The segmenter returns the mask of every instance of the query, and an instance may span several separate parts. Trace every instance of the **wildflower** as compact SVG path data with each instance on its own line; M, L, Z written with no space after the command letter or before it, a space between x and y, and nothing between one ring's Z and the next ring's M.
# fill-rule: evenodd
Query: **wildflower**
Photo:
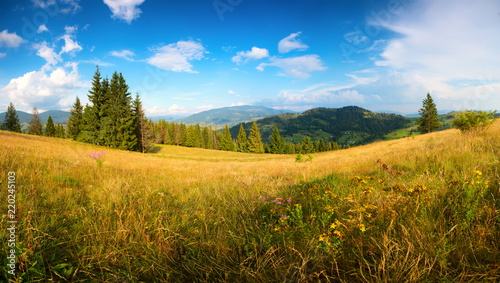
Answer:
M366 230L365 225L363 224L359 224L358 226L361 232L365 232Z
M281 218L286 219L287 217L287 215L281 215Z
M289 203L292 201L289 199L286 201Z
M478 170L475 171L476 175L481 176L482 176L482 172Z
M281 203L283 202L278 202L279 205L283 204Z
M256 197L255 193L253 196L254 197Z
M265 201L268 199L264 197L263 196L262 200Z

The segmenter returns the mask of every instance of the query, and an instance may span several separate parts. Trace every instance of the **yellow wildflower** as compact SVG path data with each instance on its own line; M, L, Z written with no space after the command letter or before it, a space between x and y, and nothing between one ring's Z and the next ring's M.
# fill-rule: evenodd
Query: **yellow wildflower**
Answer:
M366 230L365 225L363 224L359 224L358 226L361 232L365 232Z

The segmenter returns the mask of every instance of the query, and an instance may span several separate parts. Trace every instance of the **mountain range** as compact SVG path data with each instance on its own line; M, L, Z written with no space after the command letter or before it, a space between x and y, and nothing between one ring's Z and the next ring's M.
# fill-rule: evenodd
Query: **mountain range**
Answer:
M41 123L45 124L46 123L49 116L51 116L53 120L54 123L62 124L66 124L67 122L68 117L70 116L70 112L63 111L59 110L51 110L40 113L39 112L39 116ZM30 113L25 112L17 110L16 111L17 115L21 124L25 123L29 123L32 116L32 114ZM2 112L4 113L0 113L0 120L2 123L5 118L6 112Z

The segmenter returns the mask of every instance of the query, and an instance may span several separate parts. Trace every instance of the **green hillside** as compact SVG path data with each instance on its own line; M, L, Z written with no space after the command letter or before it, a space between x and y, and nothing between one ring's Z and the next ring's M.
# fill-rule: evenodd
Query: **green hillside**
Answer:
M262 118L284 113L289 111L279 110L261 106L252 106L246 105L244 106L238 106L219 108L201 112L182 119L177 120L177 122L181 122L187 124L194 124L199 123L201 126L210 125L217 127L223 127L226 123L230 126L233 126L243 122L256 120Z
M269 142L272 132L273 125L276 124L281 134L287 142L298 142L302 141L303 137L307 136L314 140L322 138L326 141L334 141L340 144L364 144L378 139L382 139L385 135L398 129L407 128L410 124L412 120L403 116L394 114L376 113L370 111L356 106L349 106L341 108L317 108L306 111L301 114L285 114L277 115L258 120L257 124L264 142ZM231 136L236 137L239 130L239 124L231 129ZM249 133L252 123L243 123L244 129Z

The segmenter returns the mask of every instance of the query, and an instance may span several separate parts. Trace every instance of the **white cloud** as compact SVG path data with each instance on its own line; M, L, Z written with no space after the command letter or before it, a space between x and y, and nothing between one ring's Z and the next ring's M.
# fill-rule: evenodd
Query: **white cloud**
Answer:
M309 46L303 43L297 37L302 33L300 32L296 32L298 33L293 33L286 37L281 40L278 44L278 51L281 53L285 53L289 52L293 50L298 50L302 51L307 49L308 47Z
M366 102L366 96L361 94L356 90L346 89L339 89L336 87L327 87L325 88L321 88L306 92L302 91L282 91L278 96L276 102L286 105L308 104L321 106L328 105L361 104Z
M228 94L234 95L236 93L234 91L230 90L229 89Z
M494 36L500 29L500 17L497 13L500 9L500 2L496 1L480 0L472 2L465 0L440 0L436 1L424 0L413 3L412 9L405 9L402 15L395 20L381 25L391 31L399 34L396 38L389 40L381 55L382 59L376 62L377 65L404 73L433 93L435 99L442 99L441 103L451 105L453 100L476 99L476 87L468 87L464 84L456 83L462 81L483 81L481 85L491 90L489 99L479 99L479 108L500 107L499 103L492 105L488 102L500 94L500 90L495 87L500 81L500 71L498 67L500 63L500 37Z
M75 13L81 8L79 5L79 1L81 0L58 0L60 1L52 0L32 0L34 6L39 8L46 9L53 6L56 6L58 14L59 13L66 14L71 13Z
M283 73L279 73L279 75L284 75L295 78L301 79L305 79L309 77L311 72L316 71L321 71L326 69L318 55L313 54L311 55L306 55L297 57L285 58L270 57L270 63L262 63L256 68L260 71L264 71L264 67L269 66L273 66L278 67L282 69Z
M112 56L121 58L125 59L129 61L134 61L134 59L132 57L136 55L131 51L127 50L123 50L121 51L113 51L109 54Z
M2 58L6 56L6 53L4 53L0 52L0 58Z
M38 28L37 33L47 32L49 31L47 27L44 25L40 25Z
M61 107L61 102L76 90L87 86L79 81L80 77L77 63L69 63L64 67L60 67L54 68L47 64L43 66L41 70L29 72L20 77L12 79L7 86L0 89L0 94L7 95L12 102L17 105L21 105L25 109L29 109L34 106L40 109L52 109Z
M143 12L137 7L142 4L146 0L104 0L104 2L111 10L114 18L122 19L123 20L130 24L133 20L139 18L139 15Z
M15 48L19 47L22 43L27 42L23 38L17 35L16 32L12 33L9 33L7 29L6 29L1 32L0 33L0 47Z
M33 45L34 48L37 49L37 55L41 57L46 60L48 64L55 65L59 62L63 61L62 60L61 56L58 54L54 52L53 48L47 46L47 44L45 41L39 44L38 43Z
M150 64L164 70L177 72L181 72L198 73L192 70L193 67L190 63L190 61L197 60L201 60L206 52L204 47L200 42L190 41L179 41L179 42L160 47L155 49L155 54L146 60Z
M75 32L77 31L77 27L75 26L65 26L65 34L59 38L64 40L65 44L62 48L59 54L68 53L74 56L75 54L83 49L79 44L78 42L73 39L77 36L75 36Z
M239 51L236 56L232 57L232 61L238 64L242 62L246 63L249 61L254 60L258 60L264 58L269 57L269 53L267 49L263 48L254 47L249 51Z
M233 103L230 105L228 106L232 107L237 106L242 106L249 105L248 103L240 102L236 102L238 103Z
M155 116L164 115L186 115L193 114L208 110L213 109L212 105L205 106L189 107L182 107L176 104L172 105L166 109L156 106L154 106L151 108L146 109L146 114L149 115Z

